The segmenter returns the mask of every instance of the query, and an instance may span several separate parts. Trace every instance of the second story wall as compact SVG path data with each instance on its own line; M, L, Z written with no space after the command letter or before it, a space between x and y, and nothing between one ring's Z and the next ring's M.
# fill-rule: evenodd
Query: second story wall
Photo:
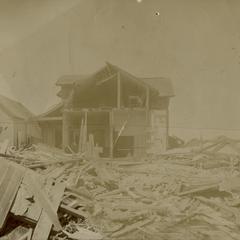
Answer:
M156 91L150 89L148 104L147 103L147 97L146 88L141 85L137 84L133 82L122 79L120 85L118 86L116 77L111 80L98 85L95 83L91 85L87 86L73 86L70 90L68 86L65 90L63 86L62 92L68 93L61 98L67 103L66 106L70 108L80 109L85 108L116 108L139 109L143 109L147 108L152 109L167 109L169 104L169 97L160 97ZM118 92L120 92L120 97L118 98ZM120 87L120 91L117 88Z

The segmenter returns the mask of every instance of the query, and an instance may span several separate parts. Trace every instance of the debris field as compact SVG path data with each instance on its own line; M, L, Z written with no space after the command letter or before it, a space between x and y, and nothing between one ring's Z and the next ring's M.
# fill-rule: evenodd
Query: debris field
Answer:
M61 150L48 147L42 144L33 145L17 150L11 149L6 144L2 144L0 152L1 157L0 170L0 220L1 240L14 239L18 240L77 239L81 240L106 239L170 239L178 240L189 239L193 240L218 239L240 239L240 145L239 141L229 139L224 136L216 139L199 143L190 143L186 146L168 151L162 154L151 154L141 159L137 159L133 157L120 159L99 158L93 154L84 154L66 153Z

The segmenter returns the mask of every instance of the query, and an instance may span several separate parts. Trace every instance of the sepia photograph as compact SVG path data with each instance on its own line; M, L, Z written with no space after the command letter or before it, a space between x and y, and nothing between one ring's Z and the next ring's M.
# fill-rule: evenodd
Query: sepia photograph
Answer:
M240 110L237 106L240 101L240 0L0 0L0 240L240 240Z

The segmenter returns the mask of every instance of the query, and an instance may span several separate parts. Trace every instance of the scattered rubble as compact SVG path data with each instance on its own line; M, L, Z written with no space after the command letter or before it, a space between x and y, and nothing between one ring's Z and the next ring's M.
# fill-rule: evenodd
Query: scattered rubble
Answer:
M168 148L170 149L182 147L184 146L184 140L183 140L180 138L176 136L169 136L168 139Z
M63 239L157 239L215 239L240 239L240 168L239 141L223 138L219 138L212 141L207 141L197 146L174 149L160 155L153 155L140 159L112 159L92 157L88 154L81 154L65 153L60 150L41 145L34 145L20 150L8 149L4 146L5 150L1 149L0 179L1 239L52 239L56 240Z

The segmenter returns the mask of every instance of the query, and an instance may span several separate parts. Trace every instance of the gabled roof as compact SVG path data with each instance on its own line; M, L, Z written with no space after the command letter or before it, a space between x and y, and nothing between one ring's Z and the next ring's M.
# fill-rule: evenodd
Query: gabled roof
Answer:
M93 78L99 78L100 73L103 73L101 77L102 79L106 73L110 76L114 74L119 73L121 78L122 77L138 82L143 85L150 87L150 88L158 91L159 95L159 96L166 97L170 97L174 96L174 93L172 84L170 79L162 77L155 77L147 78L137 77L131 74L115 65L111 64L107 62L105 67L102 68L98 71L93 74L89 75L65 75L58 79L56 83L57 86L64 86L76 84L77 85L83 85L90 82L91 81L95 79Z
M5 111L8 116L12 118L17 118L22 120L26 120L34 116L27 108L20 103L16 101L2 95L0 95L0 108L4 111Z

